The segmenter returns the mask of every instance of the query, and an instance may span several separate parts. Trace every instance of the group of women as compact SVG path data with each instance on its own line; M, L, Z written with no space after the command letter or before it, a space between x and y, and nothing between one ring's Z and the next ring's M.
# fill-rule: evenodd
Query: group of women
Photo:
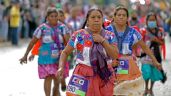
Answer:
M133 52L134 46L140 46L148 57L151 63L147 63L143 64L142 72L144 78L148 84L149 79L152 79L152 81L161 80L163 75L154 75L159 73L162 68L160 63L154 55L152 50L146 45L143 38L147 37L142 37L141 33L129 25L129 21L128 20L129 16L128 11L125 7L120 6L116 8L116 9L113 15L113 20L109 26L103 26L103 14L101 10L97 8L90 9L87 14L83 26L80 30L75 31L72 35L68 41L67 37L68 33L68 29L66 25L58 21L59 13L55 8L48 8L46 18L47 21L39 26L34 33L33 38L30 42L24 55L20 60L20 63L27 63L27 57L29 53L32 49L35 44L40 40L40 46L38 49L38 70L40 79L45 79L44 84L44 88L46 96L50 96L51 88L51 83L54 79L53 96L60 96L59 88L60 80L64 77L67 72L65 66L67 62L67 58L73 50L76 50L76 66L68 84L66 91L66 96L113 96L115 93L113 89L116 87L114 86L115 82L121 82L129 80L133 80L141 76L141 73L133 57ZM147 34L149 37L149 34L153 34L153 30L157 29L157 26L149 27L152 21L156 22L155 14L151 14L153 15L148 16L147 22L147 30L152 33ZM158 37L154 35L150 39L158 44L158 46L164 42L163 38ZM153 95L152 88L148 89L146 85L144 95L150 94ZM64 39L68 43L64 45ZM149 76L147 73L144 72L149 72Z

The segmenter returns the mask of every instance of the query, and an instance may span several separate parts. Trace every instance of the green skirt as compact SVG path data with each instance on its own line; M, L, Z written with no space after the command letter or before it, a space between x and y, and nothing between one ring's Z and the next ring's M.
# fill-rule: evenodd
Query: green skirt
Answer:
M158 81L163 79L163 75L162 74L157 68L150 64L142 64L142 68L141 69L144 80L152 79L150 80L154 81Z

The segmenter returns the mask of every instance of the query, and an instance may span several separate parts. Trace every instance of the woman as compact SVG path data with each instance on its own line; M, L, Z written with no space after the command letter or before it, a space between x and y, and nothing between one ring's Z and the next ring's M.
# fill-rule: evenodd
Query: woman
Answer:
M53 95L54 96L59 96L59 78L55 78L55 75L58 69L59 56L64 46L60 46L64 44L60 42L62 41L62 35L66 35L66 32L62 31L61 30L61 26L65 26L58 23L57 24L58 18L58 13L56 9L57 8L50 7L49 9L48 7L46 18L47 22L40 25L36 30L33 35L33 38L29 44L25 53L23 57L20 59L20 63L27 63L27 57L29 53L35 44L40 41L40 45L39 43L40 48L38 48L38 67L39 77L40 79L44 79L44 88L45 94L46 96L50 96L51 92L51 84L52 80L54 80Z
M142 37L140 33L133 28L129 27L128 24L128 10L125 8L121 6L120 6L116 8L114 15L114 22L112 22L111 26L107 27L107 29L115 33L115 34L117 38L117 43L119 51L119 59L114 61L114 63L119 63L119 65L120 66L116 67L116 75L118 82L120 82L128 80L134 80L141 76L141 73L132 56L133 52L132 48L133 48L136 46L140 46L143 50L152 60L154 62L153 65L158 68L161 68L161 65L159 64L154 56L150 50L145 44L142 39Z
M66 22L65 24L66 17L65 19L65 14L63 10L58 10L58 15L59 13L58 17L59 21L66 25L67 26L66 30L69 31L67 32L71 34L72 33L72 29L70 27ZM66 40L64 40L64 44L66 45L68 40L69 40L69 36L68 34L66 38L65 36Z
M147 15L146 22L147 28L145 28L146 30L145 34L144 39L143 39L152 51L156 58L159 63L162 63L161 50L160 46L163 44L164 44L164 33L162 29L160 28L159 27L157 23L157 18L156 14L151 12ZM154 96L153 92L152 88L153 90L153 86L155 82L156 81L163 80L163 76L162 74L158 69L153 66L152 67L153 62L151 62L151 58L144 53L145 54L142 54L143 57L141 58L142 66L142 74L145 81L145 89L144 96L147 96L145 95L150 94L150 96ZM148 88L149 84L150 82L150 88Z
M59 16L59 18L58 18L60 22L64 23L68 28L68 30L70 34L70 36L73 32L72 26L68 23L70 22L66 22L65 14L63 10L58 10ZM67 65L68 63L70 64L66 66L69 67L69 69L73 69L74 65L73 64L74 60L73 53L72 54L71 53L69 57L68 55L68 60ZM67 41L69 40L69 35L67 38L68 39L64 41ZM67 43L68 42L65 42L65 46ZM61 80L63 81L65 80ZM65 82L63 82L63 83L64 83Z
M71 35L72 29L70 28L69 27L65 22L65 18L66 20L65 15L63 10L58 10L58 15L59 13L58 17L59 21L67 26L67 28L65 28L66 32L67 30L69 34L70 33ZM69 76L69 62L70 61L66 62L65 69L65 73L66 75L62 78L61 83L61 88L64 92L66 89L66 83L65 78ZM68 41L70 36L68 35L67 34L65 38L67 39L64 39L64 44L66 47L66 45Z
M64 66L68 55L75 49L76 49L76 57L77 55L76 62L77 66L76 66L74 71L67 88L67 96L73 96L77 95L86 96L111 96L113 95L113 91L114 83L113 85L114 80L113 69L111 65L112 64L107 64L103 57L105 57L117 58L118 54L118 51L116 46L115 45L116 41L113 33L110 32L102 28L103 20L103 15L100 9L92 9L88 11L86 18L86 20L83 26L83 29L74 32L69 42L65 48L62 52L60 59L59 68L57 73L58 73L61 77L64 70ZM98 48L102 48L102 51L98 50ZM101 62L99 62L99 58L101 58ZM101 55L102 57L97 57ZM87 26L87 28L84 27ZM100 63L104 62L103 63L103 64Z

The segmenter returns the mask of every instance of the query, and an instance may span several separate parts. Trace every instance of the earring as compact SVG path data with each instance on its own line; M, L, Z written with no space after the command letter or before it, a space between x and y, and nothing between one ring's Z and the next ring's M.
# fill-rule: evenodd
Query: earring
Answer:
M89 24L86 24L87 28Z

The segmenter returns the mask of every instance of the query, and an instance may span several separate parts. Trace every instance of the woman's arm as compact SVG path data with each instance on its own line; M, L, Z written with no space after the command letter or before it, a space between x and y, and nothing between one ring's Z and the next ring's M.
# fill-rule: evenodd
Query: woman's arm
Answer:
M161 45L164 44L164 39L160 39L156 37L155 37L150 40L158 43Z
M101 43L102 45L105 49L105 50L110 57L112 57L112 59L114 59L118 58L118 53L119 55L118 49L116 45L112 45L107 42L107 40L105 40Z
M34 36L30 42L24 55L20 60L21 65L23 63L27 63L27 57L29 53L35 44L39 39Z
M62 52L60 56L59 65L59 67L57 73L59 76L64 76L62 75L64 70L64 66L67 60L68 55L75 49L69 45L68 44Z
M67 34L66 34L63 36L64 40L64 45L67 45L67 41L68 42L70 37L69 33Z
M153 63L156 67L161 68L161 65L160 65L155 57L150 49L144 42L144 41L141 40L136 43L139 45L140 45L144 52L149 56L150 56L151 60L152 58Z

